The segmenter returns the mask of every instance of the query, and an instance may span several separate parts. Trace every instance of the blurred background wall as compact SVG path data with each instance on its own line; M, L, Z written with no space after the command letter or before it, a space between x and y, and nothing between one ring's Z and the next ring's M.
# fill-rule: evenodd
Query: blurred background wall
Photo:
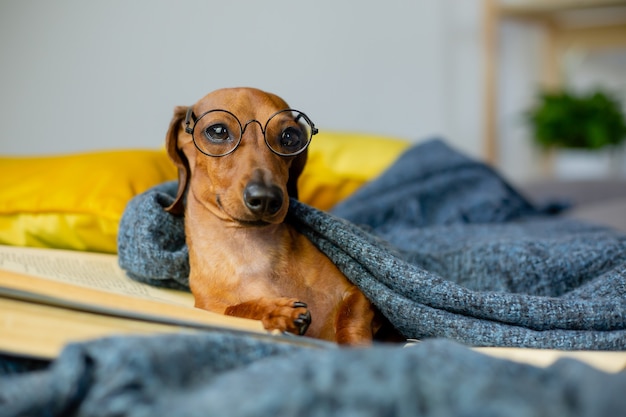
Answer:
M491 161L509 178L520 181L541 177L537 151L528 137L521 113L533 102L541 78L544 29L531 21L500 21L495 29L495 58L497 148L490 150L486 138L486 75L490 61L483 0L416 0L358 1L318 0L311 2L241 0L225 2L193 0L119 0L97 1L71 0L0 0L0 54L2 61L0 80L0 154L24 155L51 154L116 148L161 147L174 105L192 104L209 91L226 86L253 86L276 93L286 99L290 105L307 113L321 129L381 134L421 141L435 136L443 138L458 149L480 159ZM608 84L626 98L626 55L623 50L590 55L580 52L569 65L569 73L583 85Z

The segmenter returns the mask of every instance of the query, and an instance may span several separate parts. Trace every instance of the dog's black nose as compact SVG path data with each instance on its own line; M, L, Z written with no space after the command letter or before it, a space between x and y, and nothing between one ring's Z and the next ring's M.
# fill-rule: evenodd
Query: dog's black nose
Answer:
M243 196L245 204L251 212L261 216L264 215L272 215L277 213L281 208L283 204L283 192L278 186L269 186L256 182L251 182L245 187Z

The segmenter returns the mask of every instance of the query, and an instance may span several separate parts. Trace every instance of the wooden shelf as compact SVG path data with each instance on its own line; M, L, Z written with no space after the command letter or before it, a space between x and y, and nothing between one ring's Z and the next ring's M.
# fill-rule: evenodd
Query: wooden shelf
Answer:
M485 131L484 154L487 161L495 165L499 163L499 153L497 125L498 93L497 88L498 70L499 26L507 20L515 20L543 26L546 36L543 54L544 58L541 82L544 88L557 88L562 85L561 74L561 63L563 54L572 47L590 49L613 48L626 48L626 0L530 0L503 3L497 0L483 0L485 59Z

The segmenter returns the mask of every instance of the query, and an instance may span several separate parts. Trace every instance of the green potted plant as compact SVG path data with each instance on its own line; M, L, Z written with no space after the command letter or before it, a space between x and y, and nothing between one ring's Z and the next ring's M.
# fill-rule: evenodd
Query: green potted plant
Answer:
M539 167L544 177L557 177L566 179L619 176L624 174L624 152L620 152L620 147L626 139L626 121L618 100L608 93L599 91L582 94L566 91L546 92L541 93L535 106L525 113L525 117L530 126L533 139L542 148Z
M566 91L544 92L540 95L539 103L527 113L527 118L530 123L535 141L544 148L568 148L594 150L610 146L617 146L623 143L626 138L626 121L618 100L607 93L601 91L597 91L586 94L577 94Z

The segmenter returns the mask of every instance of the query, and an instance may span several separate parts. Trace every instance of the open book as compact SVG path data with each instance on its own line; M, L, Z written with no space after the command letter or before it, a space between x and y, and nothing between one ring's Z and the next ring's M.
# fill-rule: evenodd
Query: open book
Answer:
M190 293L153 287L130 279L118 265L116 255L59 250L4 246L0 245L0 351L20 355L47 358L55 357L66 343L85 340L112 334L144 334L218 329L232 331L244 331L269 337L259 321L226 316L194 308L193 297Z

